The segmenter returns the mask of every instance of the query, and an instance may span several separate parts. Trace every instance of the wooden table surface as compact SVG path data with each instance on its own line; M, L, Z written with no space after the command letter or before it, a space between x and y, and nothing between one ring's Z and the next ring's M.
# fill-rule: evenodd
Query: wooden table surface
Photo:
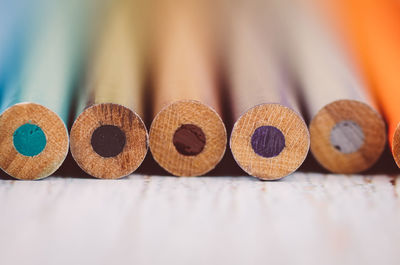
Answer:
M134 175L118 180L101 180L85 178L51 177L41 181L28 181L0 180L0 264L164 264L184 265L193 264L319 264L400 264L400 184L398 176L377 175L373 176L353 176L306 173L299 172L279 181L263 182L250 177L213 177L179 178L167 176Z

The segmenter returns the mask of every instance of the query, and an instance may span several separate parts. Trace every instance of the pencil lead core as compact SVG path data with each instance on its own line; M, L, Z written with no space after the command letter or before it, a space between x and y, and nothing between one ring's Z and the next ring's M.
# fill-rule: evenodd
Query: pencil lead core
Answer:
M180 154L188 156L193 156L197 155L202 152L206 143L206 138L204 133L201 128L195 125L191 124L182 124L175 132L173 138L173 143L176 149Z
M353 153L358 151L364 143L365 136L361 127L355 122L351 120L344 120L337 123L332 129L330 133L330 141L333 147L342 153L347 154Z
M47 142L46 137L42 129L38 126L34 124L27 123L22 125L15 130L13 134L13 143L15 148L19 153L23 155L32 157L38 155L42 152L45 147Z
M118 156L123 150L125 146L126 142L126 136L124 132L118 127L113 125L103 125L94 130L91 139L91 144L95 152L101 156L106 158Z
M285 147L285 138L282 132L277 128L273 126L261 126L256 129L253 134L251 138L251 145L255 153L261 156L266 158L275 157L279 155Z

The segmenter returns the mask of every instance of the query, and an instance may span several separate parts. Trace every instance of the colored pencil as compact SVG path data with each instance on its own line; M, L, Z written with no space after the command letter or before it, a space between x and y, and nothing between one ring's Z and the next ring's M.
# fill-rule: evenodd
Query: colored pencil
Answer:
M71 130L71 152L78 165L86 172L94 177L114 179L128 175L137 169L142 162L147 152L147 130L142 120L136 112L143 114L143 109L144 61L144 35L142 30L144 26L143 15L145 14L144 1L117 0L112 3L108 16L102 26L99 40L89 67L88 79L81 95L77 113L80 114L74 123Z
M306 106L312 119L309 127L311 138L311 151L318 162L328 170L338 173L355 173L363 171L369 168L376 162L383 152L386 140L384 120L374 108L375 104L371 98L360 75L333 34L329 27L317 13L313 6L299 0L293 1L273 0L281 16L285 30L288 58L294 69L305 97Z
M335 24L343 35L345 42L359 63L368 82L369 87L377 100L380 108L388 124L388 138L390 147L396 164L400 167L400 104L398 103L400 99L400 79L398 74L400 67L400 5L398 1L389 0L383 1L376 1L370 0L360 1L354 0L344 1L341 0L337 1L321 1L329 6L329 11L323 12L333 18Z
M273 36L275 36L273 27L268 25L274 23L272 19L268 21L261 18L270 17L268 9L263 1L236 1L234 5L226 5L225 10L228 14L224 20L226 37L223 46L226 53L226 58L231 96L232 113L236 121L230 139L230 145L234 158L241 168L249 174L264 180L272 180L284 177L298 169L305 159L308 153L310 142L308 128L301 115L295 89L281 59L279 47Z
M70 1L64 4L44 0L37 3L42 13L34 17L39 21L34 21L29 27L28 38L30 46L26 52L23 51L23 62L10 75L2 85L2 91L6 91L2 101L2 113L0 117L0 166L7 174L19 179L38 179L46 177L53 173L63 163L68 151L68 133L65 124L69 117L69 110L73 89L73 81L78 69L79 53L81 34L75 29L84 10L82 5L77 6L80 1Z
M217 61L214 39L215 37L213 21L213 4L211 0L202 1L188 0L153 0L153 7L154 28L152 70L154 79L153 102L153 111L156 115L152 123L149 134L149 143L152 154L158 164L173 175L182 176L197 176L207 173L217 165L225 152L227 139L225 127L220 117L221 112L220 99L218 90Z
M15 65L21 62L20 57L24 46L27 42L27 31L28 25L32 25L36 21L35 18L39 13L37 9L38 5L28 0L14 1L9 0L0 2L0 84L3 89L5 80L17 68ZM2 97L6 91L1 91L0 97Z

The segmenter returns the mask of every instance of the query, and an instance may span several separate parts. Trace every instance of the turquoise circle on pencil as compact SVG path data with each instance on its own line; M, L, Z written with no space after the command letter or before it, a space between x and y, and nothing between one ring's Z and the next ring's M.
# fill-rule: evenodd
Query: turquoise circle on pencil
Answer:
M23 125L16 129L13 134L13 143L15 148L21 155L33 157L41 153L45 147L47 142L46 137L42 129L38 126L34 124L27 123Z

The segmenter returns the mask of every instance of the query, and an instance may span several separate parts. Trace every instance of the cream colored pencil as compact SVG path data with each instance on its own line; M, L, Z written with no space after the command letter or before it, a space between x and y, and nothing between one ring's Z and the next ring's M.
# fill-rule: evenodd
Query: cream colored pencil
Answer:
M226 66L228 70L228 79L230 87L233 115L236 121L231 136L230 145L234 158L243 170L256 177L267 180L279 179L295 171L303 162L308 153L310 140L307 127L302 117L294 88L289 75L284 69L278 44L274 38L274 30L270 25L274 19L266 20L259 19L269 15L264 1L240 1L226 2L223 9L227 14L222 20L225 25L222 31L226 33L222 47L225 52Z
M400 41L400 6L397 0L376 1L372 0L364 1L366 0L334 1L327 0L317 2L319 9L332 22L331 25L337 29L344 42L357 60L368 82L368 87L379 104L379 107L388 124L388 142L395 162L400 168L400 106L399 102L400 96L400 79L398 74L400 66L400 51L399 47Z
M290 1L284 0L271 0L281 16L289 60L293 67L304 93L308 110L312 118L310 125L311 145L311 150L314 156L320 164L330 171L340 173L354 173L364 171L373 165L381 155L386 142L385 124L382 118L374 108L375 104L371 99L363 83L351 62L322 20L315 11L312 6L301 0Z

